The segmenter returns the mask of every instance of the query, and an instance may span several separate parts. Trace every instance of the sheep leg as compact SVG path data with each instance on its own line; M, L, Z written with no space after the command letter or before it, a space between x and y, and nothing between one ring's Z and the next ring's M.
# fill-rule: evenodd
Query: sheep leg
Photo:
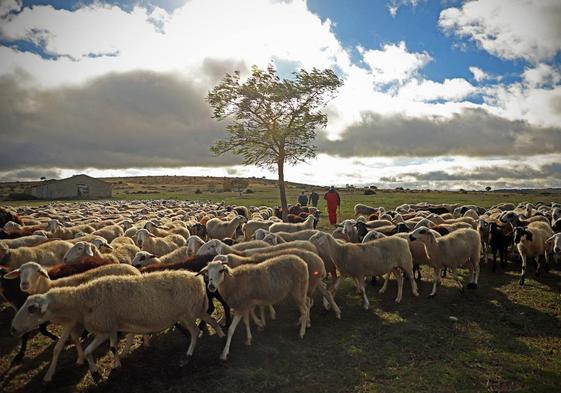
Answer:
M414 277L414 273L412 269L406 269L407 275L409 279L411 287L412 294L415 296L419 296L419 294L417 284Z
M382 287L378 292L378 293L383 294L387 289L388 282L391 274L391 272L387 272L383 277L384 279L384 283Z
M456 282L457 283L460 290L460 292L462 292L463 294L464 289L461 281L458 275L456 267L452 267L451 270L453 277Z
M109 338L110 340L110 349L113 355L113 361L112 368L117 368L121 367L121 362L118 353L117 348L118 350L118 340L117 335L116 333L112 333Z
M128 356L130 352L130 350L134 342L134 334L130 334L130 333L126 335L125 345L122 352L122 355L121 355L123 358Z
M471 277L470 283L466 286L470 289L476 289L478 285L478 281L480 269L479 263L475 262L475 261L472 257L471 262L472 268L470 269Z
M47 330L48 322L45 322L39 326L39 330L41 334L49 338L54 341L58 341L58 337Z
M29 338L30 334L30 332L28 332L21 336L21 342L20 349L17 354L13 359L10 365L14 365L20 363L24 356L27 346L27 342Z
M259 306L260 315L260 319L262 323L263 328L264 327L266 326L266 322L265 307L263 306Z
M323 297L324 302L324 306L325 306L325 302L332 308L335 314L337 319L341 319L341 311L334 299L332 294L327 290L326 285L323 281L320 281L318 287L319 292L320 292ZM326 307L326 309L330 309L328 308Z
M370 304L367 296L366 293L364 282L364 280L363 279L361 283L359 289L362 295L363 299L363 308L364 310L368 310Z
M81 327L77 327L72 329L71 334L71 338L75 345L75 346L77 353L77 359L76 363L77 365L81 365L84 363L85 355L80 341L80 337L82 332L82 328Z
M422 278L421 274L420 265L418 264L414 264L413 267L413 274L415 278L415 279L420 281Z
M225 327L229 327L232 322L232 319L230 307L228 305L222 297L218 292L215 292L214 296L221 304L223 308L223 311L225 319Z
M524 285L525 280L526 266L527 259L525 255L521 255L522 263L522 268L520 277L519 281L519 285Z
M182 367L188 364L192 358L192 357L200 331L196 324L192 320L189 324L189 320L183 319L181 323L189 332L191 337L190 338L190 343L188 349L186 353L186 357L180 361L179 366Z
M269 305L268 308L269 308L269 312L271 320L276 320L276 312L273 306L274 305Z
M107 334L98 334L85 350L85 357L88 363L88 366L93 379L95 381L101 378L96 364L94 360L92 355L94 350L106 340L110 336Z
M252 336L249 318L249 312L247 312L243 315L243 319L246 330L246 339L245 343L247 346L251 346L252 340Z
M228 331L226 343L222 352L220 356L220 359L225 361L226 360L229 353L230 346L232 338L237 326L242 318L242 314L236 311L234 314L233 320L228 329Z
M334 297L342 281L346 276L343 276L343 274L340 274L336 279L331 289L333 295Z
M262 320L258 317L255 311L255 307L251 309L250 314L254 322L260 331L261 330L263 329L265 325Z
M53 350L53 356L49 367L43 379L44 382L50 382L56 370L56 368L61 351L64 349L65 344L69 337L75 325L71 324L69 325L65 325L62 332L60 337L55 346Z
M398 269L394 269L393 271L395 276L397 280L398 287L397 296L395 300L396 303L400 303L402 299L403 284L404 280L402 273L401 275ZM413 277L410 274L409 277Z
M221 327L215 319L210 315L206 313L203 313L198 317L208 323L215 331L218 336L220 337L224 337L225 335Z
M302 340L304 336L306 331L309 310L306 304L306 295L305 293L303 299L298 299L298 307L300 314L299 323L300 321L300 327L299 336Z
M440 268L434 267L433 270L433 280L432 278L433 286L432 291L429 295L429 297L434 297L436 294L437 284L438 286L440 275Z

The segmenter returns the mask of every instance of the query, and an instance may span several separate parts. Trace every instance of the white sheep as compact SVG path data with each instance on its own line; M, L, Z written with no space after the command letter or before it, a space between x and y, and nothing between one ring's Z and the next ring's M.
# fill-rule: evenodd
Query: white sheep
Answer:
M159 257L173 251L177 248L186 245L186 241L183 236L175 234L169 235L163 238L157 237L145 229L142 229L137 232L136 241L141 250L149 252Z
M0 244L4 244L9 248L15 249L21 247L31 247L46 242L48 239L48 237L42 234L41 235L37 234L32 234L34 235L25 236L14 239L4 239L0 241Z
M195 235L191 235L187 240L187 255L189 256L193 256L197 254L197 251L206 243L199 236Z
M228 254L233 253L238 255L242 255L241 252L248 249L254 248L258 248L267 247L271 245L261 240L255 240L247 242L240 243L233 246L229 246L224 243L218 239L212 239L207 242L202 246L198 250L196 255L208 255L215 256L219 254Z
M547 270L549 261L548 254L548 250L546 245L546 241L553 236L553 232L547 223L539 222L534 222L525 227L519 226L514 229L514 242L522 260L522 269L520 279L519 281L520 285L524 285L525 281L526 268L528 258L536 258L537 265L536 272L536 276L539 276L541 267L540 260L541 255L545 258L546 268Z
M6 245L0 242L0 265L5 266L11 270L16 268L29 261L34 261L44 266L51 266L61 262L65 254L73 245L72 243L62 240L53 240L31 247L20 247L16 249L11 249Z
M254 220L250 220L242 226L242 231L244 235L244 240L248 241L252 239L255 232L259 229L268 230L269 226L273 224L273 221L269 220Z
M243 216L239 215L228 221L223 221L218 218L213 218L207 221L206 225L208 238L211 239L223 239L229 237L235 239L236 237L236 231L239 226L248 220Z
M297 232L303 230L310 229L314 229L314 224L316 219L313 215L309 215L302 223L288 223L282 222L272 224L269 228L269 232L273 233L282 232L291 232L289 233Z
M420 241L425 245L429 259L429 264L433 269L433 288L430 297L436 296L436 288L439 281L441 268L450 267L453 275L461 291L463 291L463 286L457 274L457 268L469 262L469 268L471 277L470 282L467 287L471 289L477 288L480 268L479 264L480 258L481 242L480 237L478 232L472 229L465 228L457 230L447 235L436 237L430 229L426 227L420 227L411 233L409 236L410 241Z
M308 269L306 264L300 257L290 255L276 257L255 265L243 265L233 270L227 265L220 261L210 262L200 273L206 272L208 276L208 289L212 292L218 291L234 312L233 319L228 331L226 343L220 358L225 361L228 355L232 337L238 324L243 316L247 336L245 344L250 345L252 338L249 321L251 311L257 306L275 304L290 296L294 299L299 311L300 338L304 337L308 320L309 304L307 299L308 285Z
M102 237L108 241L109 242L111 242L115 239L121 236L124 236L124 232L122 226L117 224L112 224L114 225L107 226L97 230L96 231L92 233L92 235L96 235Z
M171 252L160 257L158 257L146 251L139 251L135 256L132 261L132 265L138 268L149 265L155 263L173 263L185 261L189 257L188 252L187 246L183 246Z
M118 367L120 363L117 356L117 332L146 334L162 331L178 322L190 332L191 340L187 353L187 359L191 358L200 331L195 322L198 317L210 324L221 338L224 334L219 325L206 313L208 302L203 280L186 271L163 271L140 276L120 276L102 277L77 287L55 288L44 294L31 295L12 321L12 329L20 335L34 329L39 325L47 321L64 321L67 325L79 322L95 337L84 353L93 377L99 375L97 367L92 357L93 351L102 343L109 338L111 342L111 349L115 356L114 365ZM49 381L53 373L48 373L44 378ZM69 338L62 336L61 343Z
M123 275L140 276L140 272L131 266L127 265L106 265L67 277L54 280L50 280L47 271L39 264L32 262L28 262L19 268L7 274L5 278L15 278L19 276L21 290L30 294L41 294L46 293L53 288L75 287L101 277ZM55 317L45 319L44 322L48 321L62 325L63 329L61 335L54 348L53 355L49 368L44 378L44 382L50 382L55 372L59 357L68 338L71 337L75 344L78 355L77 364L83 364L85 354L80 343L79 337L83 327L79 320L74 319L68 315L61 314ZM31 314L34 314L31 309L27 311Z
M353 277L363 297L363 306L366 311L369 307L369 301L366 295L364 281L367 276L381 276L392 271L398 280L398 292L395 302L400 303L402 295L403 278L400 269L408 275L411 285L411 289L414 296L418 296L417 286L413 276L412 267L412 258L408 244L405 240L395 237L387 237L361 244L350 243L340 244L328 233L317 233L309 241L316 246L323 260L330 259L337 267L341 274L337 279L332 290L334 295L344 277ZM387 287L388 275L380 293L384 293Z
M353 209L355 218L356 216L363 215L368 216L374 213L378 213L378 209L361 203L355 205Z
M270 233L268 230L262 229L258 229L253 233L252 238L252 240L264 240L265 237Z
M81 232L85 233L90 234L97 230L93 227L86 224L70 227L66 227L58 220L51 220L48 224L47 230L51 232L50 238L53 238L65 240L73 239L76 233Z
M386 235L382 233L375 230L370 230L364 237L362 241L362 243L366 243L370 241L375 240L382 238L387 237Z

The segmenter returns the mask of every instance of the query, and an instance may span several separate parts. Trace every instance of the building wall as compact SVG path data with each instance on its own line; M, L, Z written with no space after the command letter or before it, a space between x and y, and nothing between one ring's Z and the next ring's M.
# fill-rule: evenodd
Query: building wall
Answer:
M65 179L51 182L34 187L31 190L31 194L35 197L41 199L54 199L77 198L83 197L86 198L110 198L112 195L112 185L108 183L86 176L79 176L81 175ZM78 192L79 185L86 185L89 191L87 196L80 196Z

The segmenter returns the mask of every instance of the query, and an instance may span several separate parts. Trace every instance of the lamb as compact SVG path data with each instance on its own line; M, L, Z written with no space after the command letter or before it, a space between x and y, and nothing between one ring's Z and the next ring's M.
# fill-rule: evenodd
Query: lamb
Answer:
M63 320L67 326L80 322L95 337L84 353L92 376L99 378L98 369L92 357L93 351L109 337L111 349L115 356L114 366L120 366L116 348L117 332L149 334L168 328L178 322L190 332L191 340L186 359L191 358L199 332L194 320L200 318L210 323L221 337L224 335L219 325L206 312L208 304L203 281L192 273L181 271L164 271L141 276L120 276L102 277L77 287L54 288L45 294L31 295L12 321L12 330L20 335L34 328L39 324L49 320ZM48 382L53 376L49 371L45 377ZM60 341L65 342L67 337L63 336Z
M28 261L34 261L44 266L50 266L60 262L65 254L73 245L72 243L62 240L52 240L33 247L20 247L16 249L10 249L4 244L0 243L0 264L5 266L12 270L17 268Z
M252 338L249 321L250 314L254 307L261 305L267 305L276 304L290 295L294 299L299 311L300 338L304 337L307 325L309 308L307 299L308 285L308 271L306 263L299 257L290 255L275 257L256 265L244 265L232 270L227 264L219 261L211 262L198 274L206 272L208 276L208 289L212 292L218 291L234 311L233 320L228 330L227 341L219 359L226 360L229 352L232 337L238 324L243 316L247 335L246 344L250 346Z
M310 229L314 229L314 224L316 220L315 215L310 215L301 223L276 223L272 224L269 228L269 232L273 233L282 232L287 232L292 233L304 230Z
M185 238L180 235L174 234L161 238L157 237L149 232L145 229L142 229L137 232L136 239L138 245L143 251L147 251L159 257L173 251L178 247L185 246L186 242Z
M209 239L222 239L227 237L236 238L236 231L239 226L247 221L245 217L240 215L235 217L231 220L225 222L218 218L213 218L207 221L206 225L207 233Z
M244 236L244 240L248 241L252 239L253 234L259 229L268 230L269 226L273 224L273 221L269 220L249 220L247 223L243 224L242 229Z
M31 247L46 242L48 239L48 237L43 235L35 234L28 236L21 237L14 239L5 239L0 241L0 244L4 244L9 248L15 249L21 247Z
M519 226L514 229L514 242L519 253L522 259L522 269L519 284L524 286L525 280L526 267L528 258L532 258L536 257L537 266L535 275L540 276L540 270L541 266L540 261L540 256L545 257L545 262L546 272L548 269L548 264L549 260L546 245L546 240L553 236L553 232L549 226L539 225L545 223L539 222L529 223L528 227Z
M121 236L124 236L124 232L122 226L117 224L107 226L95 231L91 234L102 237L108 241L106 242L111 242L115 239Z
M426 246L430 266L433 267L433 288L429 297L434 297L436 294L436 288L439 281L439 276L440 270L444 267L450 267L453 275L461 291L463 292L463 286L457 274L457 268L469 262L469 266L471 277L470 282L467 287L471 289L477 288L479 273L479 265L481 245L481 240L478 232L472 229L465 228L457 230L447 235L440 237L436 237L427 227L421 227L412 232L409 236L411 242L418 240Z
M193 256L197 254L197 252L205 243L199 236L195 235L191 235L187 240L187 255L189 256Z
M364 280L366 276L378 276L393 272L398 282L398 292L395 302L400 303L402 295L403 278L399 269L405 272L409 278L413 295L418 296L417 286L413 277L412 266L412 258L407 241L396 237L388 237L364 243L356 244L351 243L339 244L329 233L317 233L309 241L316 246L324 260L327 258L335 264L341 274L337 279L332 290L334 295L344 277L353 277L359 290L363 297L363 307L366 311L370 304L366 294ZM384 293L387 287L388 275L380 293Z
M315 253L305 250L294 248L293 249L272 251L274 252L256 254L249 257L243 257L231 254L229 255L219 255L214 258L214 261L222 261L232 268L234 268L244 264L259 263L281 255L294 255L300 257L307 264L308 270L308 280L309 284L308 291L308 296L312 299L314 293L317 288L324 298L324 305L332 308L335 313L337 319L341 319L341 312L338 306L335 302L332 295L327 289L324 280L327 274L322 259ZM266 322L262 316L261 323Z

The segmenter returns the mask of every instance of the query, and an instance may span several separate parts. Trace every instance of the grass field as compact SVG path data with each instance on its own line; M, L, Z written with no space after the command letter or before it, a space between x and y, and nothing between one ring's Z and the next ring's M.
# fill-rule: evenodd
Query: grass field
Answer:
M229 360L225 363L217 360L224 343L215 335L200 338L192 365L181 370L178 365L188 341L175 330L157 334L149 348L137 347L119 370L110 370L111 355L105 344L95 354L105 380L95 385L85 366L75 366L76 353L70 344L62 354L54 381L47 388L41 381L49 362L53 347L51 342L39 335L30 341L27 355L22 364L10 367L10 362L18 348L18 340L7 335L14 311L5 307L0 311L0 391L13 392L257 392L560 392L561 386L561 262L555 261L550 272L538 277L531 276L524 287L518 286L519 263L511 262L507 268L492 273L489 265L483 265L478 289L460 294L450 278L445 278L434 300L427 298L431 285L428 281L428 270L424 269L419 298L412 298L409 286L405 285L402 304L395 305L396 283L391 281L387 293L380 295L372 285L367 288L372 309L363 312L360 299L350 281L345 282L336 298L343 311L342 321L322 312L318 297L312 312L312 326L303 340L298 339L295 307L288 301L277 308L277 321L271 321L263 332L254 331L253 345L246 348L244 328L238 328L232 344ZM379 191L375 196L365 196L359 191L341 190L343 218L352 216L352 206L358 202L391 208L398 204L424 201L470 203L486 206L505 201L561 201L559 192L539 191L528 193L474 192L411 192ZM217 200L248 205L277 205L276 192L269 184L251 184L254 194L193 192L202 185L174 186L170 183L150 184L152 193L133 194L129 191L145 191L148 185L136 183L128 178L114 190L116 199L148 199L165 198ZM293 201L304 186L291 184L288 197ZM321 227L327 229L324 218Z

